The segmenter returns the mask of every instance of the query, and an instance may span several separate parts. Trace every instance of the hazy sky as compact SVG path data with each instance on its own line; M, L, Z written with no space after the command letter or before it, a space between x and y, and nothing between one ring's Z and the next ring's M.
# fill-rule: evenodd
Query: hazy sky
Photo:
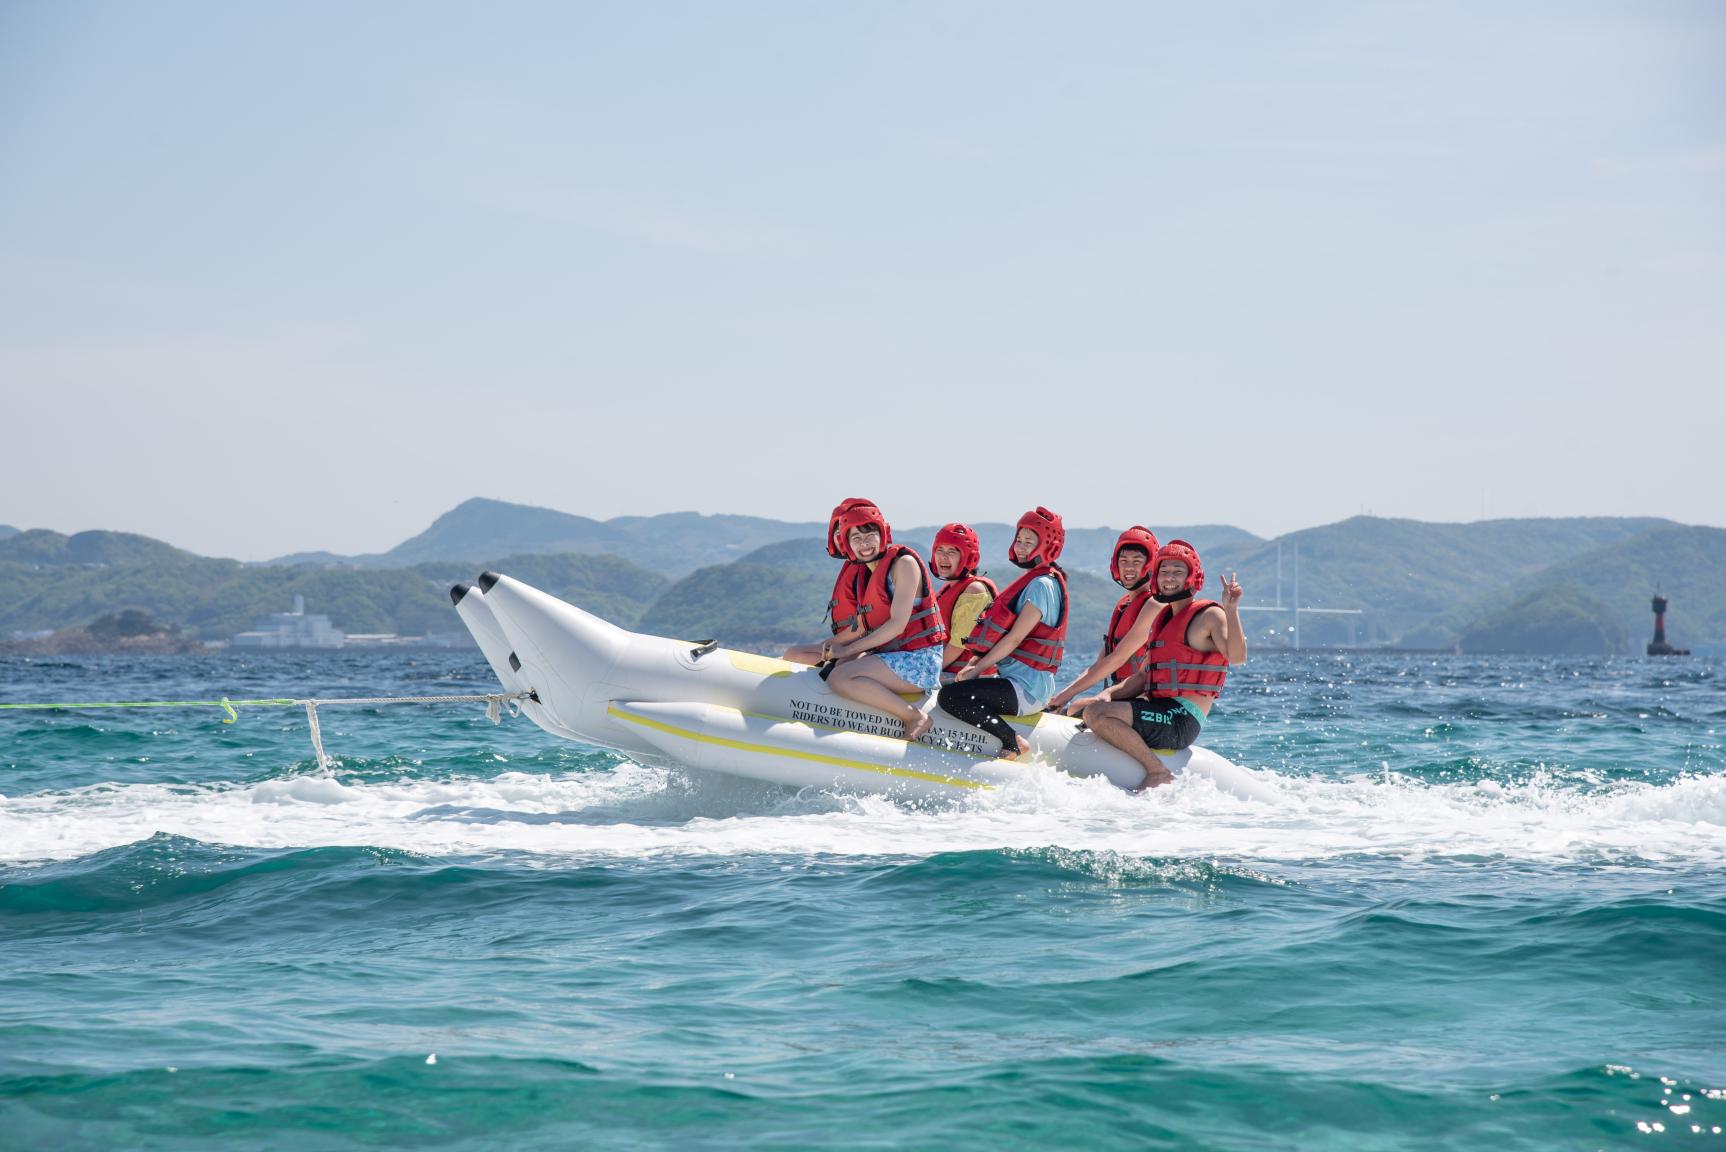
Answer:
M778 4L101 3L0 0L0 523L140 531L204 553L261 558L300 549L383 550L474 494L604 517L688 509L819 520L840 496L871 495L899 522L1005 518L1043 502L1077 525L1225 521L1267 535L1364 512L1438 520L1531 515L1650 514L1726 526L1726 3L1698 3Z

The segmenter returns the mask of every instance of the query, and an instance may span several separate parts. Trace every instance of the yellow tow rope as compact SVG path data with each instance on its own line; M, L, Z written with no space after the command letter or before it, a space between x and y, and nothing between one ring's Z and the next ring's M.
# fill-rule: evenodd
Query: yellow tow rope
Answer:
M229 724L237 722L237 707L303 707L306 712L312 743L321 769L329 769L331 762L323 747L317 709L324 706L337 705L475 703L487 704L487 717L495 724L500 723L506 705L512 716L519 713L519 702L530 697L530 692L511 693L394 697L327 698L294 699L282 698L231 700L226 697L216 700L170 701L105 701L0 703L0 710L68 711L91 709L150 708L221 708L225 714L222 723Z

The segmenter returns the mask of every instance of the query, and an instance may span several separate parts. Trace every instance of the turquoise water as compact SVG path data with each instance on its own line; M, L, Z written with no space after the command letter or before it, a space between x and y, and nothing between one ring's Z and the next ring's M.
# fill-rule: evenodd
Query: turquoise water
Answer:
M301 713L255 710L228 727L212 712L0 714L0 1148L1467 1148L1726 1147L1726 679L1709 663L1293 654L1255 657L1205 730L1207 746L1273 776L1279 802L1254 804L1190 779L1142 798L1054 775L1005 793L923 808L666 772L551 738L520 718L493 728L476 706L352 708L322 714L335 772L317 771ZM497 689L477 652L0 661L0 700L464 693Z

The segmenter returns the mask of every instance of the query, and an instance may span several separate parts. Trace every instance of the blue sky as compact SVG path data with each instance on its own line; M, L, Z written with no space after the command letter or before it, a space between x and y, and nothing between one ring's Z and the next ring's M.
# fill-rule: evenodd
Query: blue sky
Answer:
M473 494L604 517L688 509L818 520L841 495L870 494L897 520L1005 519L1042 502L1077 525L1227 522L1269 535L1363 512L1428 519L1645 513L1726 526L1726 486L1717 475L1726 399L1726 6L1709 3L1050 5L106 4L11 2L0 20L0 523L141 531L201 552L256 559L300 549L383 550Z

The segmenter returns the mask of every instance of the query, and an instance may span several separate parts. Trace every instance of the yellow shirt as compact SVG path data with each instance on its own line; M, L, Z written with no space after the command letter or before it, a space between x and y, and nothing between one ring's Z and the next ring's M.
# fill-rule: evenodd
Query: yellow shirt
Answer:
M949 631L948 645L961 645L975 628L977 621L992 599L986 586L973 580L960 595L954 605L953 619L947 622Z

